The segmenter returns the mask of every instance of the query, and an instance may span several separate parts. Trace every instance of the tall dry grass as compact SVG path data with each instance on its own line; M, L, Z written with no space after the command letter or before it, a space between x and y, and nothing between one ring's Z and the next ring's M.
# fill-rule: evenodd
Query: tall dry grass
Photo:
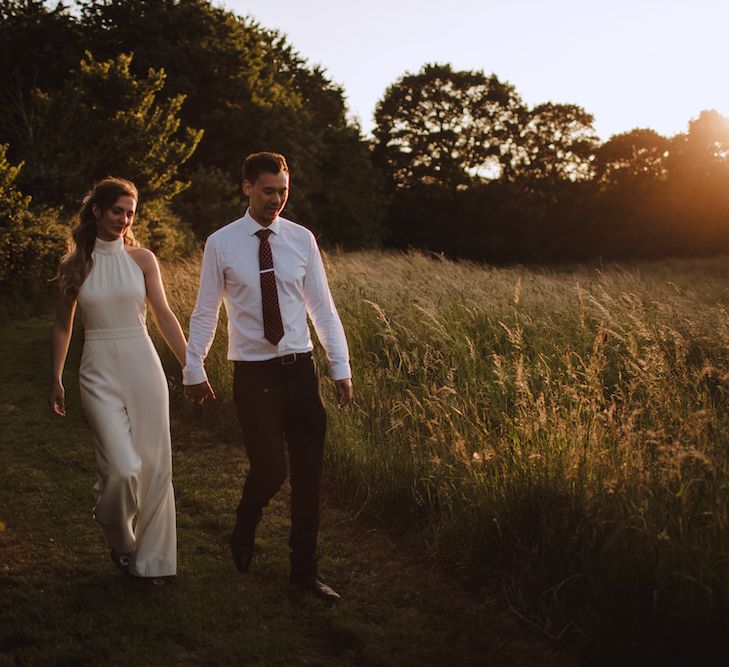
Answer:
M729 267L725 259L670 261L610 267L561 269L491 268L418 254L361 253L327 255L330 283L347 332L353 362L356 402L351 411L331 408L327 481L339 497L371 518L408 531L439 561L462 571L473 580L498 573L513 609L554 637L582 633L640 651L675 657L698 646L713 656L722 650L729 606L729 454ZM186 320L194 302L198 266L194 262L165 265L165 276L172 305ZM229 396L230 370L225 361L222 327L207 367L216 386Z

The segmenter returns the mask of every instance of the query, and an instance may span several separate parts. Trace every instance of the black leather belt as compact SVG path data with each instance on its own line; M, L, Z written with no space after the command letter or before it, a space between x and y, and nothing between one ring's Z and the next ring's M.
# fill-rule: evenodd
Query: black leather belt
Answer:
M312 356L312 352L308 352L298 353L293 353L272 359L271 362L278 363L282 365L290 365L295 363L300 360L310 359Z
M236 361L235 364L263 364L284 365L282 366L292 365L300 361L312 358L312 351L307 351L309 352L293 353L266 360L258 361Z

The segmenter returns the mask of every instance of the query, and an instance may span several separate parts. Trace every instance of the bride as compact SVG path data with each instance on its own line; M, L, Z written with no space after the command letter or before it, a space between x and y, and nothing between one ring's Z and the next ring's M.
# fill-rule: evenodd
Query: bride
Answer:
M176 527L169 424L168 387L161 363L146 329L146 303L150 306L158 328L180 364L185 365L186 341L179 323L167 302L155 254L140 247L131 230L139 196L136 187L127 180L111 177L98 182L82 204L69 251L61 261L59 272L59 297L52 332L52 387L49 399L51 409L60 417L66 414L62 377L71 337L77 303L84 331L84 343L80 371L80 388L83 408L94 435L98 478L94 516L100 522L110 546L112 561L123 571L157 585L176 574Z

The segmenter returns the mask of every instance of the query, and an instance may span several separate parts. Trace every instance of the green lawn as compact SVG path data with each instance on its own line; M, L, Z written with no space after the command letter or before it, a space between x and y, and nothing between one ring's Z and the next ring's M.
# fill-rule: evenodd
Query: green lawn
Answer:
M92 441L80 407L77 385L78 346L73 347L67 368L68 418L54 418L46 406L50 320L46 318L0 326L0 354L4 380L0 388L0 664L246 664L429 665L452 664L525 665L569 665L575 660L511 614L496 585L487 583L477 594L433 567L421 554L393 536L360 524L352 513L336 508L335 499L328 497L323 516L321 573L343 595L343 603L331 609L288 588L288 499L283 491L268 510L259 532L260 549L250 573L240 576L228 557L227 540L244 471L245 459L232 433L228 442L213 441L192 408L182 406L177 389L173 389L173 440L178 518L179 574L173 584L155 590L135 584L112 567L100 530L91 517L95 476Z

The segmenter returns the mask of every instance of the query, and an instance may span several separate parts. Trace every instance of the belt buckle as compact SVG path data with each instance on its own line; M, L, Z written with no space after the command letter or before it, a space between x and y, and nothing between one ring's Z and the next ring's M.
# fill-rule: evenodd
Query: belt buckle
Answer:
M296 352L291 354L282 356L280 359L281 359L281 364L285 366L286 365L291 365L295 363L296 361L297 356Z

